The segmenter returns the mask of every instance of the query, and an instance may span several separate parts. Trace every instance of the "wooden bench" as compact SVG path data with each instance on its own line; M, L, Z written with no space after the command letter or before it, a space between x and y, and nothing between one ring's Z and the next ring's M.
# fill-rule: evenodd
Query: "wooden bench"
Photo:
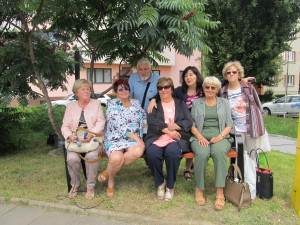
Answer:
M229 157L231 161L230 163L236 163L239 167L242 174L243 179L244 177L244 160L243 153L244 155L242 135L235 135L237 136L232 136L234 139L234 143L232 143L232 146L230 150L227 155L228 159ZM71 190L71 186L70 181L71 180L68 169L67 164L67 153L64 145L63 147L65 160L66 178L67 178L68 192ZM183 158L194 158L194 154L193 152L190 152L183 154ZM84 160L81 160L81 162L85 178L86 178L86 175L85 164ZM102 158L107 158L107 156L104 152L101 157ZM146 154L142 154L141 158L146 158Z

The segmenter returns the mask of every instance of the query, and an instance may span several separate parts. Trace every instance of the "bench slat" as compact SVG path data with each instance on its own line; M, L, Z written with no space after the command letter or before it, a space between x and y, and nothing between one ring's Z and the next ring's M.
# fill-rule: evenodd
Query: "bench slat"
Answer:
M238 154L235 150L231 149L230 149L227 156L229 158L237 158L238 156ZM183 158L194 158L194 153L192 152L187 153L183 154ZM103 158L107 158L107 156L104 152L101 157ZM140 157L142 158L146 158L146 154L144 154Z

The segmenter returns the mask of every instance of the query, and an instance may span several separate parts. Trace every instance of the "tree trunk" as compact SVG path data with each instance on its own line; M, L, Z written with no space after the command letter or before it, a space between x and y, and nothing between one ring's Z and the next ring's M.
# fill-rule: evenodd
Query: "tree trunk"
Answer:
M48 116L53 128L60 139L60 140L64 140L64 138L62 135L61 131L57 125L54 119L53 115L53 111L52 106L48 93L48 91L39 73L35 64L35 57L33 49L32 40L32 33L29 33L28 38L28 42L29 54L32 66L33 66L35 75L38 81L39 87L40 88L47 103L48 107Z

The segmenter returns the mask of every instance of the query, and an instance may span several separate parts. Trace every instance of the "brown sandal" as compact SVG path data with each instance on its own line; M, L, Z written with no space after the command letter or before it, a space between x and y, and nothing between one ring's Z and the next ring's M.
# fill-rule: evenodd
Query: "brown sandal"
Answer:
M195 200L197 204L201 206L205 206L206 205L206 201L204 197L203 198L203 193L202 196L200 192L196 190L195 193Z
M106 191L107 197L113 197L115 193L114 187L111 188L107 187L107 193Z
M98 175L98 180L99 182L103 182L107 180L108 180L108 174L106 168L103 172ZM102 177L103 175L104 179Z
M224 209L225 205L225 200L224 196L216 196L216 200L214 205L214 209L219 211Z

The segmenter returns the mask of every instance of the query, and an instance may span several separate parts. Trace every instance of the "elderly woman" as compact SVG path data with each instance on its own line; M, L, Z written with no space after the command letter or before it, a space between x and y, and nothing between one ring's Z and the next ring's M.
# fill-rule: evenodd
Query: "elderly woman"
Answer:
M147 162L154 176L155 184L157 188L157 197L166 201L171 201L174 194L174 187L178 170L182 156L181 149L185 149L189 147L189 136L188 134L192 125L192 118L186 104L182 100L172 97L174 86L171 78L162 77L158 81L157 86L160 98L160 99L157 103L157 108L153 109L152 113L148 114L147 123L148 121L148 131L145 139ZM163 160L166 160L167 177L165 181L163 174Z
M223 188L225 187L225 182L227 167L227 154L230 149L231 145L229 138L229 134L232 128L233 124L228 100L216 96L221 87L220 81L215 77L211 76L204 79L203 88L205 94L205 98L199 98L193 101L192 114L194 121L193 127L191 129L193 136L191 139L191 147L195 155L194 162L194 170L196 185L195 196L195 200L197 204L204 206L206 202L203 194L205 173L209 158L212 157L214 164L214 168L216 180L215 184L216 188L216 199L214 207L217 210L222 210L225 205L225 200L223 192Z
M130 88L127 80L123 79L119 79L113 84L113 88L116 94L117 98L112 100L108 103L106 114L106 120L107 118L105 141L104 140L106 154L108 155L109 159L107 169L102 172L98 177L98 181L102 182L108 179L107 194L108 197L113 197L115 192L114 188L115 186L115 176L122 166L129 165L141 157L144 151L145 147L142 137L143 133L143 119L146 119L146 112L142 109L138 100L129 98Z
M243 140L245 154L249 154L252 149L257 149L259 148L266 152L271 150L263 119L263 109L257 93L253 85L242 81L244 74L244 69L238 60L226 63L222 72L224 78L228 80L228 84L221 89L221 96L229 100L232 116L234 123L234 129L236 134L240 134L242 136ZM252 199L255 199L256 195L256 181L251 174L256 174L255 167L255 154L251 154L251 158L246 157L245 170L245 180L248 182Z
M257 149L262 144L270 145L267 143L260 143L260 137L265 134L265 127L263 117L263 111L261 103L257 93L255 89L252 85L241 80L244 75L244 69L241 64L237 60L232 62L228 62L224 67L222 73L224 78L228 80L228 84L221 89L221 96L229 100L232 116L234 122L234 126L235 132L241 134L243 138L244 150L249 153L251 149ZM269 151L269 147L266 149L263 150Z
M82 79L75 81L72 90L78 100L67 105L65 113L61 130L63 135L66 140L71 140L76 143L76 137L74 133L77 127L82 127L90 131L95 133L99 133L103 131L105 124L105 120L100 101L94 99L90 99L92 85L90 81ZM67 150L67 161L71 179L71 189L69 193L69 198L73 198L77 195L77 191L80 184L80 165L81 159L77 153L71 152ZM86 199L89 200L94 198L94 189L96 182L95 178L97 174L98 170L98 162L93 163L85 162L87 177L87 188ZM98 158L99 152L100 147L93 151L86 153L85 158L89 160L94 160ZM84 140L78 140L84 142L88 142L92 139L93 135L89 133Z
M203 90L202 89L203 77L200 72L196 67L192 66L187 66L182 73L182 86L177 87L174 91L174 97L180 99L185 102L190 111L191 111L193 101L198 98L204 96ZM191 158L187 158L186 161L186 167L184 171L184 176L187 181L191 181L191 170L193 166L193 159ZM156 102L156 98L153 98L150 103L147 111L151 114L153 107L157 108Z

